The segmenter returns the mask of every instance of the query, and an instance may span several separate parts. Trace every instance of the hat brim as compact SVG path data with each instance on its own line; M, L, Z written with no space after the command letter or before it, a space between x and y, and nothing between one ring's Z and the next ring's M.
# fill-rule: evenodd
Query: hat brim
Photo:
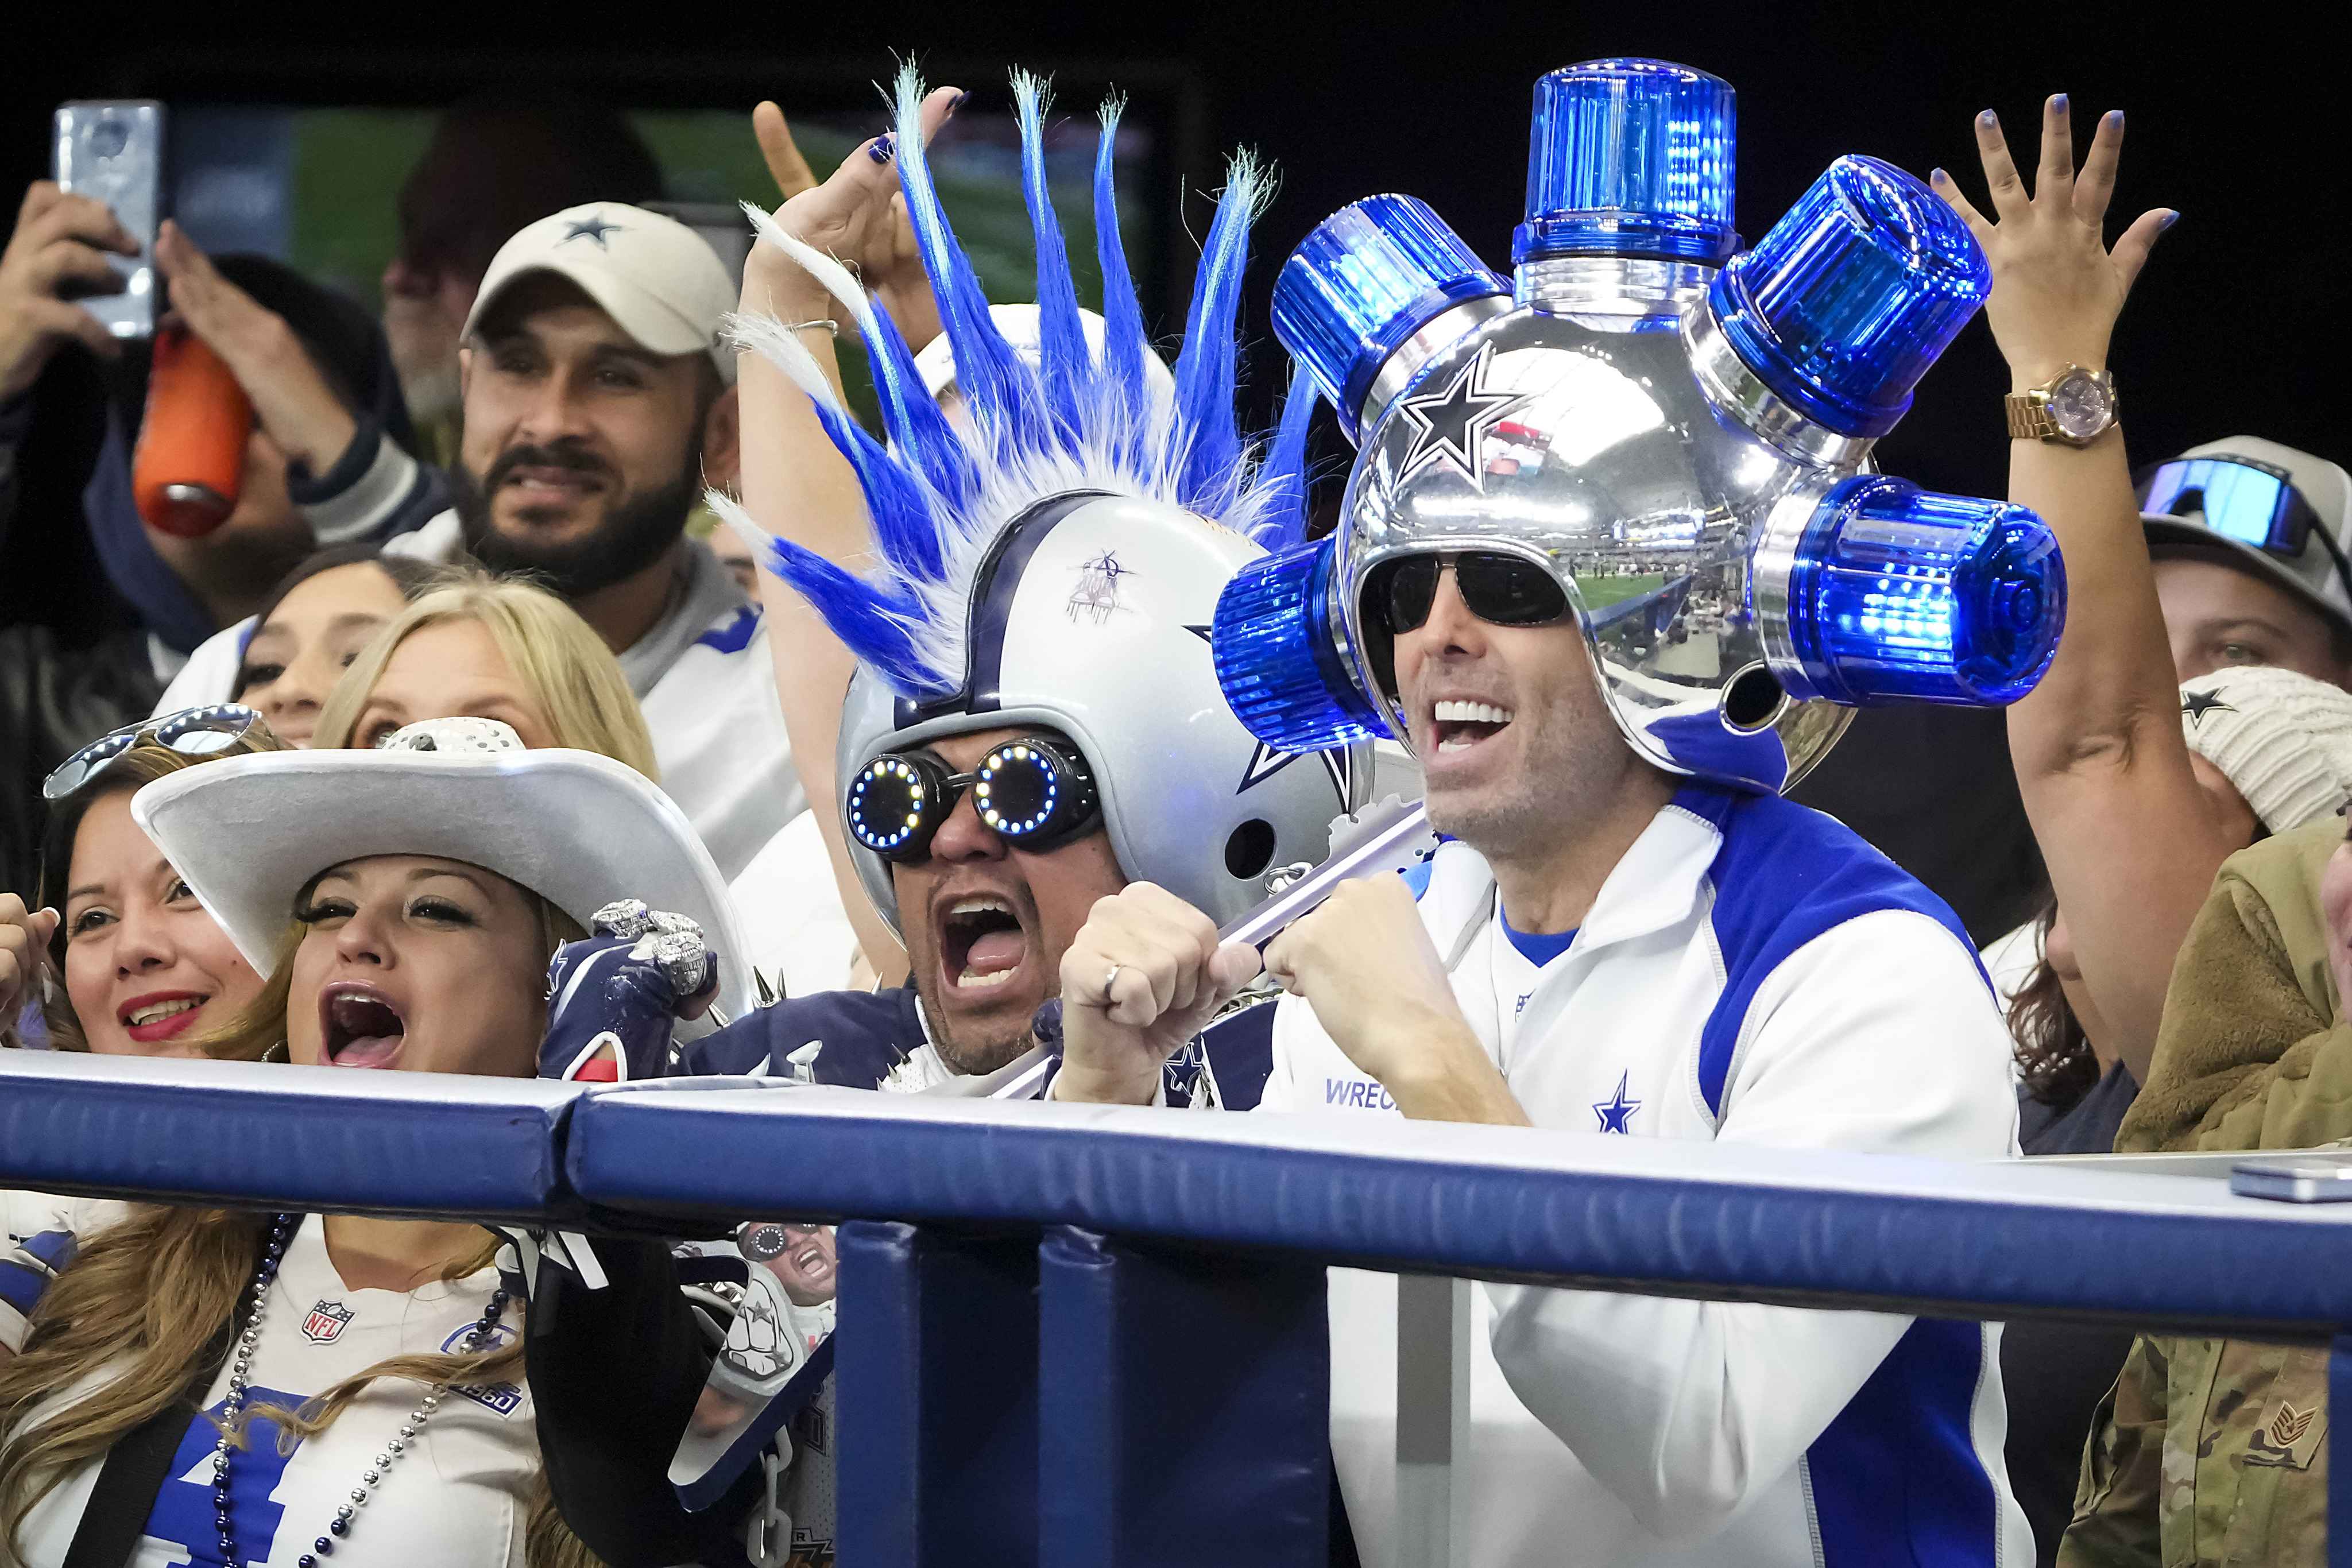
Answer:
M560 277L581 289L637 344L651 353L674 358L698 353L707 354L725 382L731 383L736 376L733 353L701 332L658 295L609 270L587 266L575 270L554 260L541 258L487 280L464 326L462 337L471 340L499 298L519 282L539 274Z
M2148 546L2183 548L2217 555L2225 561L2281 588L2336 626L2352 630L2352 621L2340 607L2326 600L2271 553L2202 526L2168 516L2142 513L2143 534Z
M482 867L544 897L584 927L604 904L625 897L696 919L721 963L720 1006L739 1017L752 1005L747 944L722 876L682 811L647 779L611 758L578 750L544 749L485 755L394 751L289 751L230 758L176 772L142 787L132 799L132 815L255 968L266 975L284 956L280 948L300 890L321 872L354 860L390 854L428 855Z

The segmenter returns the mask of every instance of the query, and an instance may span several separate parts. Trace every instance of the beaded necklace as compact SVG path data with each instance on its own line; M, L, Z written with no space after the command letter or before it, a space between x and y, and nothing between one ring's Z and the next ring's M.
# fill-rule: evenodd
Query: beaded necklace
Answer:
M252 1306L244 1331L236 1342L222 1420L224 1427L234 1428L244 1407L249 1385L251 1364L265 1314L268 1293L302 1216L283 1213L276 1217L268 1245L251 1282ZM298 1568L319 1568L319 1559L331 1554L337 1542L348 1538L357 1511L366 1504L390 1468L424 1429L448 1385L434 1385L370 1466L320 1536L315 1539L312 1551L298 1558ZM226 1431L215 1445L213 1488L222 1560L230 1564L241 1563L233 1535L230 1508L230 1474L234 1447ZM477 1352L491 1335L511 1297L502 1287L495 1291L482 1316L467 1333L465 1349Z

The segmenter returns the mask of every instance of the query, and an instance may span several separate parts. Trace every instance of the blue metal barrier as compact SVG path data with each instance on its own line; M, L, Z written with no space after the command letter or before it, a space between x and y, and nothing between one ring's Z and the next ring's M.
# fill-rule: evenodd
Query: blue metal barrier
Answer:
M842 1220L839 1418L845 1559L869 1565L975 1562L1075 1563L1320 1563L1326 1467L1319 1269L1328 1264L1681 1296L1996 1319L2029 1315L2107 1319L2160 1331L2334 1344L2333 1394L2352 1401L2352 1206L2296 1206L2231 1196L2221 1161L2206 1175L2139 1174L2057 1161L1984 1165L1369 1118L1251 1116L897 1096L714 1080L573 1092L522 1082L7 1055L0 1061L0 1184L390 1214L538 1216L574 1228L708 1227L784 1216ZM1401 1408L1435 1414L1398 1441L1423 1506L1444 1507L1445 1425L1459 1383L1403 1347ZM1412 1280L1400 1322L1421 1322L1441 1369L1455 1357L1461 1287ZM2335 1446L2329 1483L2352 1485L2352 1445ZM2351 1530L2331 1542L2331 1563L2352 1568ZM1443 1526L1414 1554L1443 1561Z

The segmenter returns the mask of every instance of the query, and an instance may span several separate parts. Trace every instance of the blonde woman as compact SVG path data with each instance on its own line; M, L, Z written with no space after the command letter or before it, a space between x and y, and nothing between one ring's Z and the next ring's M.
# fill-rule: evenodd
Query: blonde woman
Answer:
M425 592L392 618L346 670L321 710L312 743L319 747L370 747L405 725L431 718L463 716L495 720L510 726L529 748L566 747L603 754L658 782L658 770L646 725L615 657L577 612L558 597L523 580L495 578L477 571Z
M352 664L320 714L315 746L366 747L404 725L433 717L467 716L508 723L530 747L562 747L601 753L660 781L648 730L616 659L571 606L525 580L495 578L476 571L425 594L394 617ZM802 811L735 877L731 892L745 918L750 946L744 962L778 993L802 995L841 988L849 982L857 942L828 865L815 817ZM761 788L757 771L746 771L743 788Z
M552 1513L521 1355L520 1281L500 1271L492 1238L463 1224L291 1214L273 1217L0 1192L0 1563L55 1568L79 1537L112 1524L121 1549L106 1559L154 1568L172 1563L583 1564L590 1561ZM447 719L402 733L388 751L280 753L193 770L150 786L139 798L140 823L173 859L268 982L253 1005L206 1041L215 1055L353 1069L531 1076L549 958L607 902L637 894L697 918L723 958L740 938L716 869L673 804L625 768L572 750L529 753L503 725ZM159 1440L167 1458L133 1505L89 1519L94 1491L119 1455ZM272 824L267 840L224 831L259 813Z

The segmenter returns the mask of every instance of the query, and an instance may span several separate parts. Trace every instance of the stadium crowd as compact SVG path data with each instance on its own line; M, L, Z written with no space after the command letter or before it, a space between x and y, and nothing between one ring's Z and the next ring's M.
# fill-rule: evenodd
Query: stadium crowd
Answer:
M2017 434L2001 494L2042 517L2063 547L2071 598L2048 673L2005 714L2018 790L2048 878L2034 917L1978 948L1942 900L1818 812L1674 776L1618 737L1560 590L1453 549L1377 580L1404 744L1378 760L1449 840L1418 876L1351 882L1263 951L1217 939L1256 883L1189 868L1235 852L1249 824L1192 811L1104 715L1173 710L1163 675L1058 664L981 621L1065 611L990 592L988 535L932 525L1026 483L1015 522L1081 497L1039 559L1082 570L1086 529L1131 528L1139 596L1256 552L1243 538L1300 493L1297 420L1252 456L1232 428L1233 297L1252 193L1229 191L1173 370L1144 338L1112 235L1101 312L991 303L929 218L919 149L966 100L941 87L820 179L772 103L747 123L780 193L738 284L703 235L657 211L659 168L622 116L569 100L451 109L405 185L382 319L267 256L206 254L167 220L153 243L164 322L218 358L252 410L233 512L194 535L159 527L133 481L137 421L115 413L75 517L26 515L15 477L53 359L132 354L80 306L142 247L101 202L40 182L26 192L0 265L0 532L86 528L138 632L74 647L35 623L0 628L0 1024L7 1049L583 1080L749 1072L864 1088L1299 1113L1351 1103L1429 1118L1998 1159L2116 1151L2304 1149L2351 1136L2352 476L2332 457L2238 434L2132 462L2115 412L2080 441ZM8 1193L0 1257L0 1563L738 1563L778 1497L756 1463L687 1510L676 1467L712 1470L772 1400L804 1435L834 1396L787 1380L835 1323L829 1229L749 1226L727 1337L659 1243L598 1241L603 1289L583 1291L551 1239L444 1223L225 1211ZM1927 1344L1909 1320L1495 1287L1481 1317L1521 1424L1524 1542L1481 1561L1784 1561L1779 1527L1833 1492L1827 1436L1879 1367L1955 1354L1987 1364L1944 1420L1987 1504L1986 1542L1936 1561L2315 1564L2325 1557L2326 1353L2035 1322ZM2063 96L2019 143L1988 110L1931 181L1990 264L1989 319L2020 401L2105 366L2127 294L2178 214L2159 208L2106 235L2125 117L2105 113L2082 152ZM1572 1062L1576 1039L1655 1040L1661 1075L1700 1046L1734 879L1777 886L1790 853L1875 891L1759 974L1737 1073L1702 1110L1629 1097L1626 1061ZM1334 1561L1391 1559L1364 1523L1389 1485L1334 1383ZM1365 800L1292 768L1250 871L1323 858L1311 831ZM834 1500L820 1441L790 1469L791 1562L829 1562ZM883 852L850 819L895 777L919 780L905 833ZM1025 768L1085 804L1000 813L988 789ZM871 353L884 427L866 433L842 395L841 354ZM941 706L983 634L1004 642L986 703ZM1552 1558L1528 1543L1566 1520L1599 1554ZM1118 484L1090 477L1077 449L1125 453Z

